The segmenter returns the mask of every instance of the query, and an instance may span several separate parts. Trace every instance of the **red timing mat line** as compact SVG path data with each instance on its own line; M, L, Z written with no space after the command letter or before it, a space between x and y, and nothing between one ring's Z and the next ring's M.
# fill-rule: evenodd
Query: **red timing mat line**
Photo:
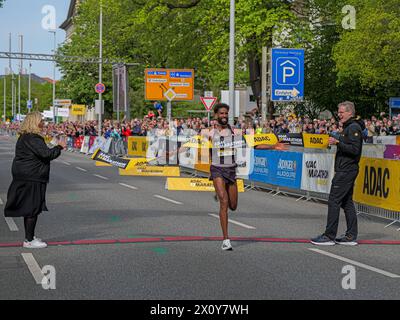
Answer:
M50 242L46 243L50 246L61 246L84 245L95 245L118 244L138 243L159 242L170 242L193 241L222 241L222 237L212 237L190 236L176 236L174 237L135 238L119 239L108 239L86 240L66 241ZM262 242L271 243L310 243L309 239L278 238L247 237L232 237L231 240L234 241ZM400 245L400 240L361 240L357 242L361 245ZM12 242L10 243L0 243L0 248L21 247L23 242Z

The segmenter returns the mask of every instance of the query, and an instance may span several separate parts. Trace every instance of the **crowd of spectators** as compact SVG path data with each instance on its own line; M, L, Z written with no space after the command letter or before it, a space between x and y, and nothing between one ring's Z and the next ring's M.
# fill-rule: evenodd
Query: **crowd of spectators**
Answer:
M136 118L129 121L124 120L120 122L108 119L104 120L102 127L102 133L105 138L111 137L120 138L130 136L146 136L151 130L158 135L175 135L190 130L199 133L204 129L216 125L216 120L211 120L209 125L207 118L191 117L184 119L174 119L171 127L165 118L151 114L140 118ZM286 116L280 115L271 120L263 121L257 119L243 118L239 118L235 123L235 130L241 130L243 134L274 133L278 135L292 133L333 134L339 133L343 130L342 125L334 118L322 120L323 119L312 119L308 117L297 117L293 115ZM90 136L98 136L98 126L97 121L75 122L67 121L59 124L55 124L49 121L44 127L44 133L49 136L64 135L69 137ZM363 133L366 141L376 136L400 135L400 116L391 118L383 116L379 119L374 116L369 119L364 119L366 127ZM1 123L2 130L18 131L19 125L18 121L13 123Z

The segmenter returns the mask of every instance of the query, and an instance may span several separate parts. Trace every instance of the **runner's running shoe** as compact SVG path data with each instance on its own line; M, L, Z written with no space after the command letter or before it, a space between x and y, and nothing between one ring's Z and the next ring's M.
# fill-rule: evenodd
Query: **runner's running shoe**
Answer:
M233 250L232 245L231 247L231 243L229 239L224 239L226 240L223 240L222 246L222 250Z
M48 245L44 242L36 238L30 242L28 241L24 241L23 246L24 248L33 249L37 249L46 248L47 246Z

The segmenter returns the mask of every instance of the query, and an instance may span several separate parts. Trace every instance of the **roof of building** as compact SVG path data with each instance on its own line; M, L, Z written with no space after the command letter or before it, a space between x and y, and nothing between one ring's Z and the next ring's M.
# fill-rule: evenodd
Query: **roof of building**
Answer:
M68 28L72 22L72 19L74 15L75 9L77 2L77 0L71 0L68 12L67 18L60 26L60 28L64 30L68 29Z

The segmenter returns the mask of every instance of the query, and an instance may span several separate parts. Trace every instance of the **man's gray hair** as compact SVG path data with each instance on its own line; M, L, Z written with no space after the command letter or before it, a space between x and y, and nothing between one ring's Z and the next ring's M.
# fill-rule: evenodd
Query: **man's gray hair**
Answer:
M354 117L355 115L355 107L354 103L349 101L344 101L346 102L341 102L338 106L339 109L342 105L343 106L346 108L346 111L351 112Z

